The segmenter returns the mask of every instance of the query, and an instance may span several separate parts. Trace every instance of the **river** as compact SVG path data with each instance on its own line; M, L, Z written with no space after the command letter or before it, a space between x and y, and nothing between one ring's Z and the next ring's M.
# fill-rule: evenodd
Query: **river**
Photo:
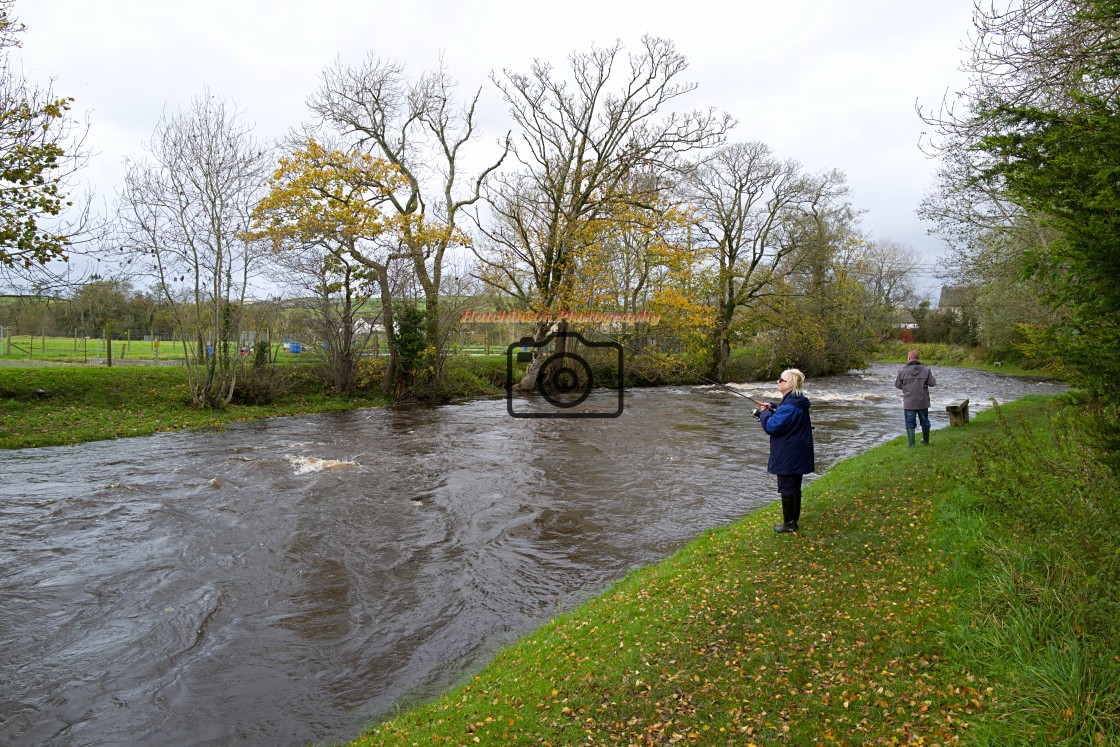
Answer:
M600 591L638 566L658 561L711 527L729 524L777 497L765 468L769 442L750 413L751 402L714 386L629 390L621 418L584 420L511 418L503 398L437 407L383 409L267 420L228 427L70 446L0 452L0 742L7 745L298 745L346 739L400 705L432 697L475 673L496 650ZM902 413L893 378L898 366L875 365L863 371L809 381L819 469L903 434ZM948 427L944 402L968 396L973 413L1029 393L1063 391L1061 383L938 367L932 415L935 428ZM777 397L773 384L739 386L745 395ZM806 503L803 529L811 533L811 502Z

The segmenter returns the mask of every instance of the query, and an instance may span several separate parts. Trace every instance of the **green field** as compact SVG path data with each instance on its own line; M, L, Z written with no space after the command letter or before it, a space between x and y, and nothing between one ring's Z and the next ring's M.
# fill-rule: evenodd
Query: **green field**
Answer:
M105 359L108 352L105 340L97 338L72 338L33 336L5 336L0 342L0 360L33 360L72 363L82 363L94 359ZM155 349L151 341L113 340L113 359L156 360ZM183 360L185 354L182 342L167 341L158 343L159 360Z
M0 361L33 361L78 364L106 361L107 356L107 345L103 338L72 338L44 336L5 336L0 341ZM152 362L183 361L186 354L184 344L179 341L161 341L157 344L149 340L122 340L112 340L112 358L114 363L121 361L137 361ZM281 343L274 343L270 352L276 362L300 360L314 354L309 347L315 343L301 343L301 353L293 354ZM479 343L456 347L456 353L467 355L504 354L505 345ZM382 345L378 352L384 355L387 351Z

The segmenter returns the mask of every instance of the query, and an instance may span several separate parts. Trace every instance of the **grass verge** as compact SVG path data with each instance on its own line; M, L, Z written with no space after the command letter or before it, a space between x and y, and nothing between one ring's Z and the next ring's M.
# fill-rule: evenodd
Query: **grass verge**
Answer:
M710 531L667 561L636 571L608 591L501 652L490 665L454 692L370 728L354 745L505 744L922 745L1117 744L1120 739L1120 665L1116 616L1120 583L1116 477L1099 467L1091 424L1104 415L1061 399L1030 398L979 415L970 426L937 431L930 448L906 449L901 439L836 465L807 489L800 536L775 536L776 511L765 509L732 526Z
M906 343L898 341L884 342L875 356L875 361L883 363L906 364L909 350L918 348L923 363L936 365L965 367L1013 376L1061 378L1064 372L1056 370L1035 367L1031 368L1024 367L1025 362L1020 354L1002 355L982 348L940 343Z
M384 400L373 394L346 398L332 396L320 382L296 374L288 392L268 405L231 405L221 410L201 410L191 407L185 368L68 368L0 368L0 448L6 449L60 445L115 438L148 435L159 431L219 426L234 422L279 416L344 410L385 404Z

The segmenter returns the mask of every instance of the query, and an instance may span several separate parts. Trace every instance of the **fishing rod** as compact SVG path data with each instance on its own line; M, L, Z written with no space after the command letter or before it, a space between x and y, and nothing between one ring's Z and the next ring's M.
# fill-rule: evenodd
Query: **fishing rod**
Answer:
M759 406L773 406L773 403L761 401L740 392L727 385L703 376L699 374L694 374L700 379L713 385L718 386L735 395L749 400Z
M752 411L752 415L757 418L760 417L761 409L766 408L775 408L775 403L761 401L747 395L741 393L731 387L698 374L696 374L698 378L720 387L731 393L749 400L758 406L757 408Z

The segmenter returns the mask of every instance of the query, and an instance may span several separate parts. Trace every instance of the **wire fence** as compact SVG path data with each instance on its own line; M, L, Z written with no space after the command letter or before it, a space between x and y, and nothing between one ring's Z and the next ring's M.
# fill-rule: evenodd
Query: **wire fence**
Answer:
M101 365L110 361L114 364L183 365L188 353L187 347L182 341L150 339L140 340L116 339L108 341L102 338L69 338L63 337L6 335L0 334L0 361L23 362L33 361L66 364L84 364ZM276 356L289 355L287 346L276 344ZM251 355L250 349L246 346L236 351L242 355Z
M24 360L34 360L63 363L81 363L98 362L111 357L121 360L183 361L185 354L183 343L175 341L131 340L107 340L99 338L74 338L39 336L1 335L0 340L0 359L17 361Z
M8 335L0 328L0 361L12 365L27 363L86 365L106 365L111 361L112 365L183 365L189 350L183 342L175 340L143 340L57 337L47 336ZM303 343L286 340L269 345L269 360L277 362L293 362L312 359L325 347L322 342ZM483 335L457 340L453 346L454 352L463 355L504 355L509 341L497 335ZM363 357L384 356L388 354L387 345L371 339L359 352ZM237 349L235 353L247 357L255 357L256 348L246 345Z

